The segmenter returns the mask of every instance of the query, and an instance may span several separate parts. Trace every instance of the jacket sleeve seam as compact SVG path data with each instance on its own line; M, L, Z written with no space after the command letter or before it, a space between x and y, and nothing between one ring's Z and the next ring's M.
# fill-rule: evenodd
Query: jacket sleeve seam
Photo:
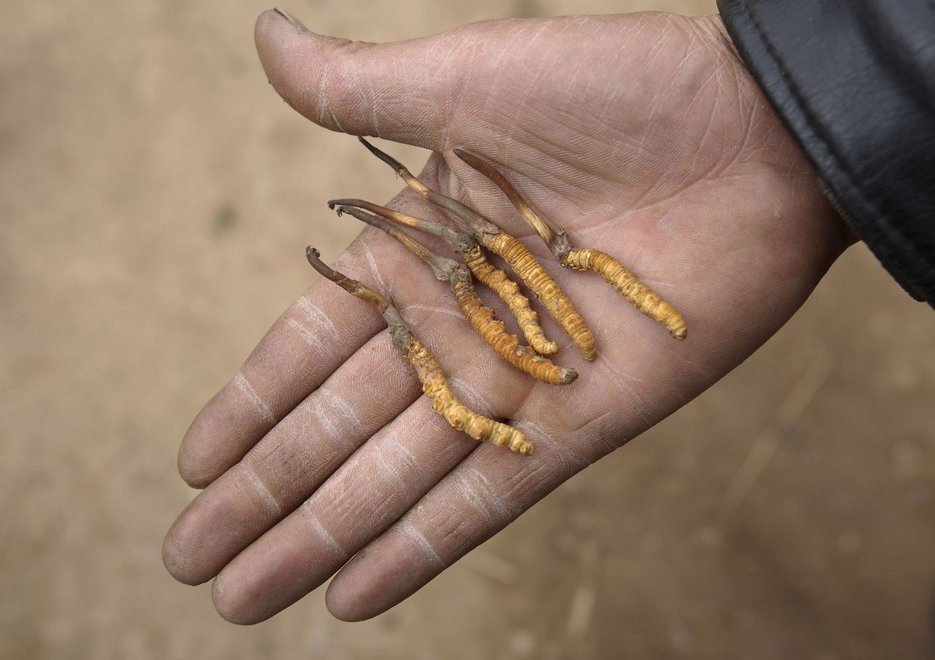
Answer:
M810 107L798 88L790 72L775 47L762 28L747 0L741 0L742 9L750 21L752 26L763 43L765 49L775 63L782 78L785 82L789 92L807 121L814 134L821 142L827 154L833 162L834 167L847 177L849 185L860 192L876 215L880 215L877 201L872 194L868 195L860 186L861 180L849 167L828 138Z

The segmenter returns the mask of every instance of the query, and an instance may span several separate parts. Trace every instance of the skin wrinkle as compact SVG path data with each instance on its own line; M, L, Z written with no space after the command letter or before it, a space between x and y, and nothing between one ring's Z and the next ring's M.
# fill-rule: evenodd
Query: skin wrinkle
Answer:
M438 66L434 70L430 68L423 68L423 89L434 89L436 80L444 74L445 80L442 86L444 90L444 100L440 120L440 129L446 137L450 133L451 123L451 108L450 104L451 86L451 73L454 68L449 64L452 57L449 41L441 37L431 40L427 55L428 60L438 62ZM443 136L442 145L447 144L448 138Z
M239 464L239 472L252 487L255 495L252 499L263 506L268 517L275 519L280 518L283 514L283 506L246 461Z
M541 426L527 419L521 419L522 410L510 422L514 427L523 432L529 437L533 438L538 451L541 445L540 455L545 455L545 452L554 453L562 463L562 472L574 474L593 464L591 460L571 447L569 443L557 441L553 434L548 432Z
M476 55L478 50L479 40L474 39L460 49L453 59L468 62L467 69L459 76L454 76L454 66L444 67L448 77L446 86L448 90L447 106L448 110L443 129L442 151L447 152L451 150L451 128L456 125L461 114L460 109L464 93L471 85L477 59ZM465 54L469 49L470 53Z
M321 433L323 427L331 438L340 436L340 427L335 424L335 420L339 417L328 413L324 406L320 404L311 409L306 408L307 412L307 418L303 426L306 433ZM347 402L343 400L334 402L338 404L339 409L349 410ZM327 388L323 388L318 391L329 397L333 394Z
M378 106L376 95L371 78L368 76L363 76L359 66L354 71L355 88L365 93L369 96L369 101L365 104L370 113L372 131L377 135L382 135L378 114Z
M327 125L325 121L326 113L330 115L333 122L334 116L331 110L328 96L325 92L329 87L329 80L328 69L333 65L331 61L326 59L320 69L318 84L318 101L317 106L318 110L317 114L316 123L323 126ZM303 90L303 96L307 91Z
M447 379L453 390L462 401L466 399L471 409L484 415L490 417L496 412L496 408L474 388L469 385L463 380L450 375Z
M322 68L315 65L315 59L328 61L324 54L324 50L320 45L317 52L313 49L305 50L300 43L296 43L291 50L291 54L297 56L301 61L300 70L305 71L314 71L319 70ZM293 102L290 98L286 99L287 103L298 112L302 113L310 105L309 96L311 88L310 84L301 85L297 102Z
M405 517L399 518L393 526L396 532L415 545L434 563L443 569L446 565L433 546ZM365 461L365 455L357 452L353 463L347 465L347 470L355 470L360 468L361 463ZM485 444L478 443L464 456L459 456L457 460L452 466L453 469ZM412 460L412 454L402 443L393 445L405 456L404 461ZM427 486L420 472L415 470L422 486L422 493L431 492L431 487ZM431 423L435 417L435 413L425 406L424 411L427 422ZM319 489L305 505L311 507L324 491ZM424 508L417 504L407 515L421 512ZM436 485L443 481L448 471L440 472ZM405 412L415 410L420 400L416 400ZM460 437L458 442L451 443L453 448L457 448L462 441ZM443 432L449 432L448 427L443 427ZM393 422L399 422L401 415ZM389 519L387 523L393 523Z
M304 429L310 435L320 435L315 433L316 427L323 428L327 431L327 438L333 441L343 439L343 437L338 433L336 424L331 419L321 408L316 401L315 408L311 410L307 411L308 415L304 421ZM348 451L353 451L354 447L353 443L339 442L342 447ZM315 423L311 423L313 418Z
M667 37L669 32L680 27L680 24L668 17L660 23L660 34L656 35L648 53L646 53L646 61L645 65L648 69L652 65L654 58L659 57L663 46L667 44ZM662 89L666 89L666 86L661 86Z
M697 176L697 180L709 181L714 180L725 170L730 167L741 152L741 148L735 148L732 153L728 154L721 152L720 157L710 164L701 175ZM705 146L706 141L711 137L715 129L715 124L719 118L723 117L723 111L719 109L719 101L717 95L710 107L705 125L697 142L696 150L702 153L706 151ZM713 78L717 81L717 74L709 72L708 79ZM693 97L690 101L689 107L695 105L696 101ZM726 162L724 156L730 155ZM743 135L742 140L747 137Z
M514 520L519 513L512 510L502 498L498 495L488 479L477 468L470 468L458 488L467 498L474 507L486 517L488 521L504 527ZM489 510L491 506L496 512L498 517L492 517Z
M351 555L324 526L316 514L311 507L311 499L302 504L300 508L303 519L307 521L313 533L332 549L338 557L345 559Z
M700 382L707 384L712 384L717 381L717 377L699 361L687 357L683 357L678 361L682 367L688 367L697 374Z
M300 310L307 320L309 324L305 327L312 333L322 330L326 331L328 335L328 339L333 342L338 342L341 338L341 333L338 332L334 324L320 308L309 300L304 295L293 305L296 309Z
M485 94L484 101L478 116L483 117L488 116L489 106L492 96L492 90L499 88L502 78L504 74L504 70L501 66L503 59L508 52L512 53L519 35L514 35L513 39L502 47L494 60L488 65L487 69L494 72L493 80L490 81L490 84L484 87Z
M360 458L356 460L355 461L355 465L359 460L363 460L363 454L357 453L359 454L355 454L355 456L359 456ZM434 413L427 409L427 412L430 420L434 414ZM401 445L398 446L402 450L406 449ZM409 409L412 409L411 405ZM415 403L412 405L416 405ZM399 419L398 417L397 420ZM420 477L421 479L421 474Z
M420 489L424 492L428 491L430 487L424 477L420 468L420 464L415 454L402 443L396 442L391 445L397 453L399 461L406 465L410 472L415 476L419 483Z
M750 155L755 155L758 150L752 150L752 154L744 156L745 147L748 143L752 134L758 130L755 120L749 120L746 113L742 111L742 105L747 95L741 92L742 88L735 75L731 77L734 87L737 91L735 114L741 125L740 138L731 140L727 143L734 147L725 164L723 156L717 160L721 165L705 176L703 180L712 181L717 179L724 180L724 173L731 171L739 164L742 159L748 161ZM727 85L724 81L725 72L723 66L717 66L713 72L719 89L723 89ZM714 122L714 114L726 93L715 96L715 106L712 110L712 115L709 125ZM789 134L783 129L780 135L785 139ZM772 142L772 137L767 133L766 143ZM719 114L723 117L725 113L723 109ZM699 149L703 148L703 144L699 144Z
M527 101L533 90L538 88L541 78L547 71L551 72L551 67L547 61L541 58L535 58L535 70L525 88L521 97L515 102L511 104L513 111L510 117L510 122L505 129L505 139L509 141L520 122L520 118L525 117ZM549 23L543 22L542 26L535 32L527 44L527 50L531 50L533 46ZM524 52L516 55L518 60L527 53ZM560 30L564 31L565 27Z
M599 439L602 445L606 447L609 451L599 455L599 457L615 451L639 434L637 433L631 435L623 433L617 435L618 440L611 440L604 431L608 425L604 422L614 414L611 412L607 412L593 420L585 423L575 430L575 434L580 435L589 435ZM589 431L592 427L597 428L596 432Z
M504 480L501 498L507 501L532 502L538 501L544 493L540 489L546 484L546 493L559 484L570 475L564 475L554 466L547 461L541 459L537 461L529 461L517 472L510 475Z
M614 230L619 231L620 224L626 223L625 217L629 214L622 214L609 217L607 220L578 231L576 238L583 236L590 236L581 242L582 245L601 245L606 244L606 240L607 234ZM630 241L628 239L627 251L624 260L627 264L634 265L638 268L639 261L634 259L633 252ZM598 235L593 235L598 231Z
M625 82L627 77L621 76L616 79L610 92L607 96L601 111L595 118L601 125L608 126L606 119L607 115L613 112L618 112L616 104L617 98L621 91L627 88ZM618 66L623 70L623 63L619 61L621 56L625 51L629 51L632 41L636 35L630 35L624 34L624 37L619 48L611 59L613 63L611 66Z
M678 186L661 197L659 201L670 202L688 190L711 180L711 174L718 172L718 164L723 161L723 153L719 153L717 161L710 165L705 173L699 176L693 176L691 181ZM645 208L647 199L651 198L656 191L671 186L671 182L661 177L651 184L632 204L632 208ZM714 109L708 113L708 124L705 128L700 139L692 139L696 150L704 152L704 140L710 130L710 124L714 118ZM741 151L743 143L739 143L740 145L734 153L734 159ZM684 160L692 161L697 159L688 157ZM691 104L695 102L694 96L689 102ZM672 154L666 154L667 160ZM721 166L722 171L726 166ZM715 107L717 102L715 97Z
M645 429L649 429L652 425L648 417L648 410L646 405L642 398L637 391L630 383L628 378L619 370L612 365L609 360L600 360L595 365L595 369L603 371L614 383L621 391L626 391L630 395L634 411L637 417L643 425Z
M244 394L254 409L267 424L276 424L276 419L271 410L263 400L259 397L241 371L234 379L234 383L239 390Z
M560 157L561 153L567 151L566 147L540 134L536 134L521 127L517 128L527 139L523 139L518 133L511 138L518 143L526 146L540 155L543 159L547 159L550 164L536 167L541 171L548 174L551 183L543 183L544 187L552 191L567 203L574 204L575 208L580 210L580 206L568 200L587 199L587 191L579 184L562 175L562 170L578 170L577 166ZM541 144L548 145L549 149L541 148ZM556 181L564 185L560 187L555 186ZM556 162L560 167L555 167Z
M416 311L427 312L428 314L423 318L423 322L435 314L450 316L459 320L459 321L464 319L463 313L459 311L455 311L456 306L453 302L450 308L416 303L406 306L399 310L407 324L415 322L415 315L407 315L406 312L411 310Z
M365 241L362 244L362 248L370 266L370 271L377 280L379 284L379 291L384 291L388 290L384 281L380 273L380 270L377 261L376 261L370 248Z
M380 443L373 452L371 464L383 475L390 481L395 482L397 491L401 491L405 490L407 483L400 469L400 461L397 460L400 456L399 452L392 450L385 444Z
M439 568L443 570L447 568L447 564L437 552L433 546L413 525L410 521L404 518L397 525L397 532L418 549L422 554Z
M606 175L613 167L620 151L614 148L614 143L596 129L601 126L594 118L588 117L587 122L583 121L581 116L555 105L542 108L536 108L532 111L540 114L570 134L565 140L571 143L563 152L572 156L562 161L581 174L582 184L574 184L582 193L593 193L600 189L599 183L606 183ZM616 138L624 133L611 125L605 128L612 131ZM575 152L582 153L589 153L590 157L573 160ZM585 198L592 196L587 194Z
M355 432L361 435L366 435L367 428L351 404L343 397L334 392L331 388L319 388L318 392L318 396L324 400L328 405L330 409L326 415L330 417L339 417L341 421L351 426ZM324 409L321 405L319 409Z
M292 318L287 318L287 326L294 328L308 345L311 348L323 354L326 354L326 346L323 341L319 338L306 327L294 319Z
M345 455L353 452L371 435L360 416L346 398L334 392L334 385L326 382L294 409L280 425L284 437L275 439L280 443L317 449L325 442L334 443ZM389 340L385 333L379 333L363 346L381 347L389 358L393 355ZM378 366L389 370L388 380L393 383L395 369L383 359ZM317 451L302 452L305 464L316 459ZM400 383L396 389L408 389L416 379L412 378L409 383ZM401 377L408 377L408 371L399 371ZM256 445L257 449L267 443L262 441ZM315 438L314 444L309 445L309 438Z
M697 184L693 183L669 198L661 199L652 202L628 209L589 226L576 229L576 231L585 234L596 231L603 228L605 232L598 235L594 240L604 237L608 231L615 229L619 231L622 226L631 225L636 221L627 220L630 218L641 219L644 214L658 206L669 207L681 197L691 193ZM664 214L656 219L654 228L658 228L659 222L667 216L668 208L663 208Z
M447 316L453 316L457 319L459 324L463 322L470 324L462 313L449 314L445 308L439 307L428 306L428 314L423 317L417 322L413 324L416 333L421 329L422 333L419 335L425 345L431 348L436 344L437 338L428 333L425 337L425 329L432 327L432 320L436 314ZM410 308L415 309L419 307L411 306L397 307L407 324L408 320L406 313ZM453 298L446 294L446 300L450 300L450 305L456 305ZM443 286L441 288L448 288Z
M452 551L448 553L449 558L446 563L450 565L454 560L479 546L483 539L477 534L475 525L463 516L456 515L454 511L449 510L445 522L454 522L453 526L440 525L441 535L439 540L442 547L448 548Z
M515 516L502 522L490 517L486 511L479 511L488 522L487 528L480 526L470 519L449 508L439 511L445 515L440 519L417 509L416 516L422 516L418 523L427 525L431 535L437 537L441 548L445 548L443 563L449 565L468 552L479 546L489 536L488 532L492 529L499 530L514 520ZM458 466L446 480L451 482L443 484L446 501L450 501L448 497L448 489L453 489L457 493L470 498L470 486L466 481L466 472L472 469L472 464L482 457L490 457L490 452L480 454L472 454L472 461ZM417 524L409 514L402 519L405 525L421 536ZM512 490L509 489L499 496L501 501L513 501ZM435 549L431 542L426 539L430 546ZM437 496L442 496L439 489ZM545 465L540 460L539 465Z
M335 66L334 58L324 57L324 65L321 69L318 91L318 102L321 113L319 118L322 118L325 110L332 121L332 128L342 132L346 132L343 127L330 101L330 97L329 93L331 77L331 71ZM337 80L341 80L340 71ZM321 125L326 125L323 121Z
M450 549L445 554L450 556L452 562L476 547L495 530L478 528L463 517L449 510L442 521L434 520L431 524L433 535L437 535L444 548ZM434 545L422 534L413 518L421 518L420 522L429 522L428 506L418 505L403 516L392 528L406 540L410 540L435 562L438 573L451 563L444 560ZM492 452L477 454L475 450L422 498L423 502L432 497L444 497L445 488L454 488L464 494L466 474L469 470L477 471L477 461L490 456ZM549 479L541 479L542 472L554 470L544 461L540 460L535 468L526 471L510 486L510 480L518 475L512 475L503 485L507 487L498 497L501 502L512 501L526 501L526 497L516 497L515 492L525 490L529 484L547 484L550 490L555 484ZM381 543L379 537L370 543ZM487 480L492 489L492 484Z

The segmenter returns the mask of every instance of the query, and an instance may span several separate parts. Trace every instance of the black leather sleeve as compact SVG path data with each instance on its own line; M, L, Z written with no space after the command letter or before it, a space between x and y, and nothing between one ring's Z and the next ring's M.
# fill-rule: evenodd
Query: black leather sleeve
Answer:
M722 19L741 56L782 119L817 168L830 199L849 226L869 246L894 277L912 296L935 306L935 0L717 0Z

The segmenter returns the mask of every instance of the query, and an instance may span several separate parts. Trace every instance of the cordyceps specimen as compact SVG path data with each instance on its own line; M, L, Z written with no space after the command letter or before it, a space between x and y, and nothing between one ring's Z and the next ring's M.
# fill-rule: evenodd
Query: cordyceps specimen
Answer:
M521 293L517 284L511 280L504 271L493 266L486 258L477 241L472 235L442 224L414 217L373 203L358 199L340 199L328 201L328 206L333 209L337 206L362 208L394 223L413 228L442 238L449 246L451 250L461 255L476 278L493 291L505 302L513 314L525 338L536 352L543 355L555 354L558 350L558 345L546 338L538 322L538 315L531 307L528 299Z
M408 360L415 370L422 385L423 391L432 402L434 409L447 420L452 427L466 433L474 439L506 447L516 452L527 455L533 454L533 446L523 433L509 426L493 420L474 412L462 404L451 389L437 360L419 340L414 337L397 309L381 295L357 281L353 280L330 268L320 260L320 252L309 246L306 250L308 261L318 272L350 293L374 306L386 320L393 345Z
M555 230L528 205L506 178L490 165L479 158L460 149L454 149L454 153L462 160L494 182L505 194L519 213L540 236L563 266L579 271L592 270L598 273L635 307L668 329L672 336L679 340L686 339L687 325L677 310L654 293L628 270L612 257L603 252L591 248L577 249L573 247L564 229Z
M528 250L515 238L501 230L474 210L460 202L430 189L397 160L372 145L361 137L360 141L378 158L392 167L408 186L432 203L458 216L469 225L478 243L503 258L517 275L537 297L552 317L562 326L582 352L586 360L593 361L596 356L594 336L567 296Z
M530 348L520 345L517 336L506 332L504 323L494 316L494 311L484 305L475 292L469 272L464 266L453 260L435 254L422 244L382 219L354 207L339 206L336 210L339 215L347 213L370 225L382 230L397 240L431 267L437 279L448 282L461 311L477 332L498 354L514 366L541 381L553 385L566 385L577 379L577 371L556 365Z

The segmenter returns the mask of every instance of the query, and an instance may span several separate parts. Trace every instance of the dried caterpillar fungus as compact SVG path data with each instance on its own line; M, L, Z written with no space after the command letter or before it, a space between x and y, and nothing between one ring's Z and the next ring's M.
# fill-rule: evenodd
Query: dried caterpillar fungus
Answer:
M430 266L439 280L448 282L461 311L478 334L503 358L515 367L543 382L554 385L566 385L578 378L575 370L556 365L530 348L521 346L517 337L507 332L504 323L495 317L493 310L485 306L477 296L467 269L461 264L433 253L425 246L406 234L380 219L357 208L339 206L336 210L339 215L347 213L391 235Z
M437 360L420 341L414 337L397 310L380 294L330 268L321 261L319 252L310 246L305 249L308 261L318 272L350 293L374 306L384 316L395 347L412 365L422 385L423 391L432 402L434 409L455 429L466 433L476 440L506 447L516 452L526 455L533 454L533 444L518 430L474 412L460 402L452 390Z
M479 245L475 245L464 257L467 266L478 280L496 293L507 304L531 347L537 352L544 355L553 354L558 351L558 345L546 337L538 321L538 314L531 307L528 299L521 293L517 284L508 277L504 271L490 264Z
M610 255L591 248L575 249L563 230L555 230L528 205L506 178L490 165L479 158L460 149L454 149L455 154L466 163L494 182L505 194L519 213L537 232L563 266L577 270L592 270L598 273L635 307L668 329L672 336L680 340L687 336L687 326L683 318L675 308L664 301Z
M551 315L569 335L588 361L593 361L596 355L593 335L571 301L536 259L513 237L505 233L481 215L464 204L432 190L414 176L398 161L372 145L363 138L358 139L378 158L392 167L407 185L429 201L456 215L469 224L476 239L483 246L504 259L517 275L543 304Z
M519 431L507 425L475 413L461 403L454 394L435 357L417 340L413 339L410 344L406 356L416 371L422 385L423 391L432 402L434 409L446 419L453 428L463 431L476 440L489 442L495 445L507 447L513 451L528 455L533 453L533 447L530 441Z
M574 343L582 352L586 360L592 361L596 358L595 338L581 316L577 312L571 302L558 285L543 269L528 250L517 240L509 235L502 233L491 239L490 250L503 257L512 267L517 274L533 291L549 312L552 317L559 321Z
M328 202L329 207L333 209L337 206L362 208L392 222L438 236L444 240L454 252L459 253L475 277L486 286L495 292L508 307L515 318L523 335L536 352L543 355L555 354L558 350L558 346L546 337L538 321L538 314L531 308L529 300L521 292L517 284L510 279L506 273L489 262L473 236L442 224L421 219L369 202L357 199L337 199Z
M477 296L469 277L463 270L460 275L453 278L451 285L460 309L475 329L495 351L513 365L537 379L552 385L562 385L572 383L577 377L577 373L572 369L567 369L554 364L531 349L520 345L517 336L506 332L504 324L494 316L494 311L485 306Z
M562 264L577 270L592 270L598 273L635 307L668 329L675 339L684 339L687 333L687 327L683 318L675 309L644 285L627 269L606 253L590 248L569 250Z

